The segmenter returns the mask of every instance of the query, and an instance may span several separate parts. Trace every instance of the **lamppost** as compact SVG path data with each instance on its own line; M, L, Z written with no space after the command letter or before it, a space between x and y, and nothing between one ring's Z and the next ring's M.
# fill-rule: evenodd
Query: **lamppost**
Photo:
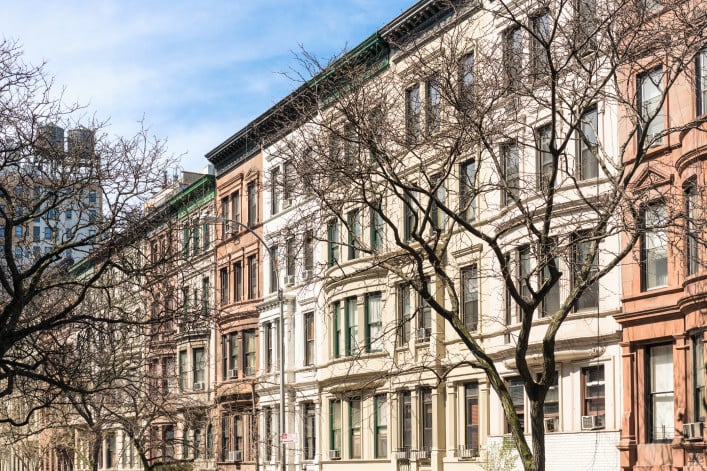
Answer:
M282 441L282 434L285 433L285 390L284 341L284 294L281 285L279 269L277 269L276 284L279 312L278 344L279 348L278 356L279 360L279 391L280 395L279 408L279 429L280 471L286 471L286 445ZM247 225L239 221L206 214L201 219L202 224L213 224L220 223L233 224L254 236L262 245L265 251L268 253L271 263L276 263L274 255L275 255L264 239L260 235Z

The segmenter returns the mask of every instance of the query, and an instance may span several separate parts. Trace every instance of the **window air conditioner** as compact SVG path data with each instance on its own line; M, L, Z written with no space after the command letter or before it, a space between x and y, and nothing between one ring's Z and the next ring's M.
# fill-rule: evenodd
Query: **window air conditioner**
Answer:
M594 430L603 429L605 426L605 415L590 415L586 416L582 416L581 421L582 419L581 428L583 430Z
M198 382L193 384L193 388L191 388L195 391L203 391L205 387L205 383L201 382Z
M693 423L689 423L683 424L683 439L687 441L703 441L703 436L704 422L695 422Z
M545 428L545 432L550 433L552 433L558 431L559 427L559 417L554 417L550 418L545 418L544 422Z
M228 379L237 378L238 374L238 373L237 369L231 369L227 370L227 377Z
M285 285L288 286L293 286L295 283L295 276L293 275L289 275L285 276Z
M341 458L341 451L339 450L329 450L328 455L330 460L340 460Z
M430 339L431 333L431 329L429 328L418 328L416 331L416 340L419 341L425 341Z
M242 460L242 450L233 450L228 452L228 461L231 462L241 462Z

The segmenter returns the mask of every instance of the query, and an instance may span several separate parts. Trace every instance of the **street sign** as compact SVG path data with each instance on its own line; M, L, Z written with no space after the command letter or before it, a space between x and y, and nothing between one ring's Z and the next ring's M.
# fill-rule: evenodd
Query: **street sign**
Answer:
M282 433L280 436L280 442L284 444L290 443L292 444L297 443L297 434L289 433Z

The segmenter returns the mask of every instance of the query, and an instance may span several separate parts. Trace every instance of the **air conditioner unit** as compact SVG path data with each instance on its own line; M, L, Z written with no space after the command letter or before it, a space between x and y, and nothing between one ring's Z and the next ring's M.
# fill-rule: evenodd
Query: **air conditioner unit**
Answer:
M195 391L203 391L205 388L205 383L201 382L196 382L198 383L194 383L193 386L192 390Z
M683 424L683 439L689 441L702 441L703 439L704 422L696 422L690 423Z
M302 279L306 281L312 279L312 270L304 270L303 274L302 275Z
M293 286L295 283L295 276L293 275L289 275L285 276L285 285L288 286Z
M559 417L553 417L551 418L545 418L544 422L545 430L546 433L551 433L555 432L559 430Z
M227 377L228 379L237 378L238 374L238 370L236 369L231 369L227 370Z
M593 430L604 429L605 425L605 415L590 415L588 416L582 416L582 421L581 426L582 430Z
M431 329L429 328L418 328L416 331L416 340L418 341L422 341L429 340L429 339L431 335Z
M478 456L478 449L474 448L466 448L465 445L460 445L458 449L458 458L463 459L469 459Z
M231 462L241 462L242 460L242 450L233 450L228 452L228 461Z
M341 451L339 450L329 450L328 455L330 460L340 460L341 458Z

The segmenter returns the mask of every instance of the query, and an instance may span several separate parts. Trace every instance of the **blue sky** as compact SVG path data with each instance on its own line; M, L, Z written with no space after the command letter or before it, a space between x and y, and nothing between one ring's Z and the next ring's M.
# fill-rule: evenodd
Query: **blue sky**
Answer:
M414 0L216 0L191 1L181 0L137 1L27 1L4 4L0 22L3 37L18 40L25 52L25 59L34 64L47 61L46 70L55 77L56 85L65 87L66 96L87 106L85 114L110 121L109 134L134 135L142 117L153 135L167 139L169 152L182 156L183 170L201 170L207 163L203 155L273 105L298 85L281 74L296 65L293 53L301 46L323 58L350 49L413 4Z

